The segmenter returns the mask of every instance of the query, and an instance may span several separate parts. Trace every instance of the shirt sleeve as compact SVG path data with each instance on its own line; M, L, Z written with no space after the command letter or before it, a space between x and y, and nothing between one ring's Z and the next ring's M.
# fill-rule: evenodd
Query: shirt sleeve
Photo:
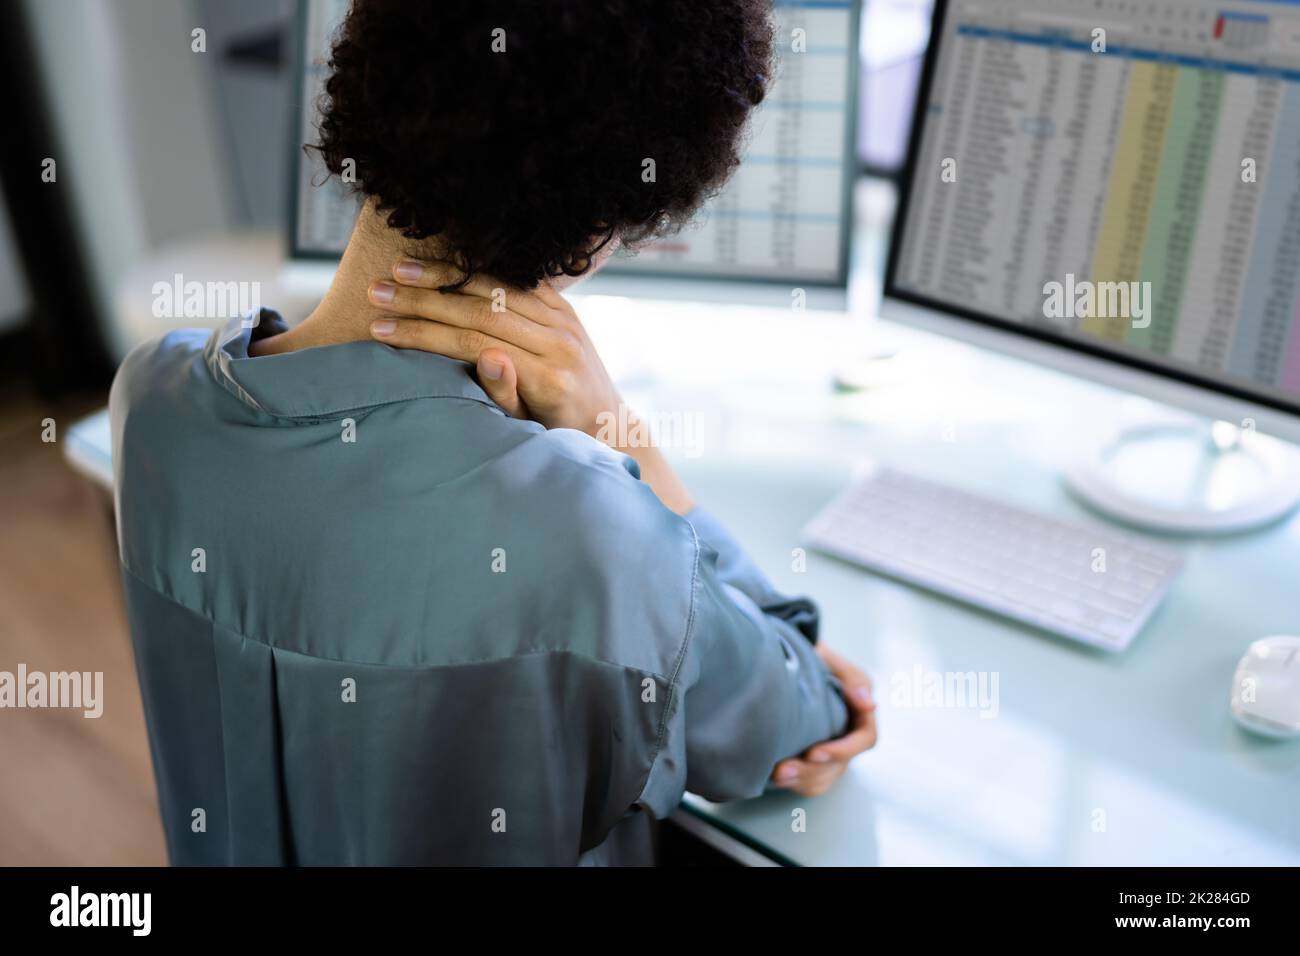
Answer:
M761 794L775 764L819 741L842 735L847 722L847 710L835 680L815 653L818 613L810 600L780 595L715 518L697 508L687 516L697 535L697 562L688 634L682 660L667 711L661 745L643 792L643 801L660 816L672 810L684 788L716 802Z

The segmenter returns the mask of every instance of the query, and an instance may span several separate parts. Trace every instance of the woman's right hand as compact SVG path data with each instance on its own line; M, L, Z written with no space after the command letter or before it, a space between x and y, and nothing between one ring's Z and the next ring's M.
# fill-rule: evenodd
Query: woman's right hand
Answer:
M415 348L460 359L475 365L483 389L512 416L533 418L548 428L575 428L595 437L611 412L616 422L621 399L584 327L570 303L543 282L535 291L518 290L485 276L475 276L458 292L444 293L437 290L458 278L455 268L447 263L405 259L394 265L392 282L385 280L370 285L370 301L392 316L372 322L371 330L376 339L397 348Z
M475 276L458 292L444 293L437 290L459 278L454 267L447 263L403 260L393 266L394 283L386 280L371 284L369 300L389 314L371 324L371 332L377 340L398 348L414 348L459 359L475 366L481 386L498 405L517 418L532 418L548 428L577 428L636 460L643 480L669 509L685 516L695 504L660 450L645 439L649 431L637 426L636 416L622 407L621 399L590 338L570 303L544 282L531 292L508 287L488 277Z

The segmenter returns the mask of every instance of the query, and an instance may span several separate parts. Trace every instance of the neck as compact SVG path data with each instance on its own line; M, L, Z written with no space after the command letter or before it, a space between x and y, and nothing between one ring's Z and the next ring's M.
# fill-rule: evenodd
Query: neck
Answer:
M319 304L302 322L281 334L256 341L250 348L250 355L267 355L321 346L371 340L370 323L384 314L368 300L368 290L373 281L392 278L392 268L401 257L436 258L436 241L414 242L389 227L371 199L361 209L331 285Z

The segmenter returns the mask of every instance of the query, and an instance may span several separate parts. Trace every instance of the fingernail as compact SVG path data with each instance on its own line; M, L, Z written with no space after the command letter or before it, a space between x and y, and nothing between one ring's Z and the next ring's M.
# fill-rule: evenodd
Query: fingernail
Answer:
M396 329L396 321L388 319L375 320L371 325L371 330L374 335L379 336L384 336L391 335Z
M404 281L416 281L420 279L423 273L423 266L419 263L412 260L401 260L395 268L395 273L396 277Z
M853 695L858 702L865 706L870 705L873 700L871 691L864 687L858 687L853 690Z
M494 381L499 380L502 376L504 368L503 364L492 359L484 358L479 362L479 370L481 375L489 380Z
M793 781L797 778L798 774L797 770L790 768L786 768L777 773L776 780L779 783L788 783Z
M825 752L815 752L808 757L812 763L825 763L831 761L831 756Z
M372 286L370 292L371 298L380 303L390 303L395 297L396 287L390 283L384 282L379 282Z

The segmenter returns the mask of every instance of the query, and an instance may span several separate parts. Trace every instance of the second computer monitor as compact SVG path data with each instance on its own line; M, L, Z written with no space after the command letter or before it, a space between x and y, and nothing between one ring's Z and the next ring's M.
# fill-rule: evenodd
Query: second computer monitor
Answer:
M774 5L775 78L766 99L753 116L741 167L725 187L678 235L640 247L633 255L619 255L605 268L607 273L631 278L724 279L841 289L847 285L852 214L858 10L856 0L779 0ZM332 33L347 11L347 0L301 0L299 7L296 68L296 126L293 138L294 204L291 213L291 256L296 259L337 259L346 244L357 209L356 200L326 173L316 156L300 147L315 140L316 104L320 97Z

